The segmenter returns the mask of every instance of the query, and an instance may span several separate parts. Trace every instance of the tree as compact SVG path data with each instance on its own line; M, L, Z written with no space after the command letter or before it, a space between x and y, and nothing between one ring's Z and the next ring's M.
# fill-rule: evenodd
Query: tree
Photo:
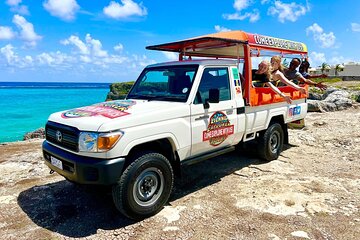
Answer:
M343 71L344 70L344 66L341 64L336 64L335 69L335 75L338 76L338 72Z
M289 63L288 63L286 58L284 58L282 65L287 68L289 67Z
M324 74L324 72L329 72L329 71L331 68L328 64L324 62L323 64L322 62L321 69L322 74Z

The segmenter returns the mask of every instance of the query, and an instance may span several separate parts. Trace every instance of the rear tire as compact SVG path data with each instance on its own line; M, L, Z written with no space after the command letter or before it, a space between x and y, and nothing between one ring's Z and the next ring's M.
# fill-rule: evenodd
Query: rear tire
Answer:
M274 160L278 158L282 150L284 141L284 134L282 126L278 123L272 123L266 131L260 134L258 141L258 153L259 157L266 161L269 161Z
M112 191L113 200L116 207L122 214L130 218L138 220L151 216L159 212L168 200L172 190L174 177L171 165L167 158L158 153L143 153L137 158L126 168L117 184L113 186Z

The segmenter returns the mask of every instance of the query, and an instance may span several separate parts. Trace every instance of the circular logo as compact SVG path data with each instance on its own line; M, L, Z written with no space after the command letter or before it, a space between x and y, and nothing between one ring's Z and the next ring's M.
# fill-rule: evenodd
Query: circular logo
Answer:
M210 145L215 146L217 146L224 142L229 135L234 134L234 125L231 125L231 123L226 115L222 112L217 111L219 112L216 112L211 116L209 120L209 124L207 128L207 130L203 131L203 141L209 141Z
M56 139L58 142L62 142L62 138L63 138L62 134L58 129L56 132Z

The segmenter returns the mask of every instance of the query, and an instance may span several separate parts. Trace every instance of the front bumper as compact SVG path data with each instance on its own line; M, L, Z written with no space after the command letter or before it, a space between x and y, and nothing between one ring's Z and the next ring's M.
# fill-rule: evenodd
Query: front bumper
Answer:
M123 170L125 159L126 158L104 159L81 156L71 153L56 147L50 144L46 141L44 141L42 146L45 163L49 168L63 176L67 179L74 182L82 184L87 184L108 185L115 184L119 179ZM51 157L54 157L62 162L62 169L59 168L51 164Z

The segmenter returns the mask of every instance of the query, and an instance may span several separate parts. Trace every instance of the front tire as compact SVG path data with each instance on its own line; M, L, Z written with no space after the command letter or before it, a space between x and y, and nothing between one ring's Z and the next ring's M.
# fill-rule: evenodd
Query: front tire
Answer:
M159 212L168 200L172 190L174 177L171 165L167 158L158 153L143 153L137 158L126 168L117 184L113 186L112 191L113 200L116 207L121 213L130 218L138 220L151 216Z
M282 127L279 123L272 123L266 131L261 134L260 135L258 141L258 153L260 157L261 158L266 161L270 161L274 160L278 158L282 150L284 141L284 133Z

